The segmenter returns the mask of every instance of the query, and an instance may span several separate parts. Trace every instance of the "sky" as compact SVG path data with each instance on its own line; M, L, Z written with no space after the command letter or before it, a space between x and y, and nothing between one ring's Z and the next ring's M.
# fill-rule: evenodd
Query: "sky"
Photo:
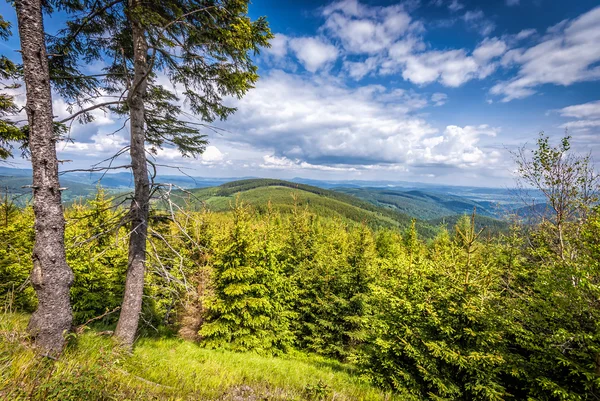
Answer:
M514 167L510 151L528 143L531 148L541 130L557 142L567 128L576 152L592 152L600 161L600 0L492 0L484 1L450 0L364 1L350 0L332 1L254 0L250 6L250 17L266 16L275 37L270 48L255 57L261 79L243 99L226 99L238 111L214 131L206 131L210 144L199 159L182 158L174 149L165 148L156 156L160 163L182 168L188 175L208 177L241 177L308 178L326 180L380 180L425 182L441 184L500 187L512 184ZM73 160L66 168L83 168L108 157L127 143L127 129L111 135L122 123L115 116L98 111L94 123L71 127L71 142L59 144L59 158ZM18 40L14 37L0 45L1 52L17 59ZM66 103L56 97L53 107L58 118L69 115ZM14 21L14 9L2 3L0 12L8 21ZM60 28L60 17L45 21L48 30ZM27 167L26 160L12 159L12 166ZM179 174L178 170L163 169L164 174ZM24 101L23 93L16 93L18 101ZM89 65L90 72L102 67Z

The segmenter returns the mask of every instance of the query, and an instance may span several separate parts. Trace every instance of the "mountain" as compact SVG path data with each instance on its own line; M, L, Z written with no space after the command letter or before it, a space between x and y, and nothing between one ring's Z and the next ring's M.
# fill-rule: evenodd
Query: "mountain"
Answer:
M94 187L99 184L106 188L124 189L132 188L133 184L132 174L128 172L111 173L74 171L70 172L60 172L61 182L63 186L65 181L89 185ZM200 188L220 185L224 183L241 179L237 177L223 178L217 178L195 177L183 175L166 175L162 174L157 176L157 182L166 182L182 188ZM32 174L32 169L23 169L0 167L0 187L4 186L5 180L10 177L18 177L31 180Z
M177 195L181 203L185 199L196 207L205 207L213 211L225 211L230 209L238 199L251 205L260 212L266 211L268 205L284 213L291 212L295 205L306 208L322 217L335 217L354 222L367 224L372 227L384 227L405 229L409 227L413 218L408 215L392 209L380 207L350 195L313 186L281 180L269 179L247 179L224 184L220 186L200 189L195 189L185 192L179 191ZM423 221L417 221L417 229L422 236L429 238L435 235L436 228Z
M0 194L3 196L8 195L16 205L22 207L29 203L32 196L30 187L32 180L30 176L4 176L0 175ZM88 197L96 192L96 186L63 179L60 186L66 188L63 192L63 202L70 203L78 199Z
M478 215L489 217L498 217L500 209L497 203L489 201L476 201L468 198L450 194L438 192L421 190L410 190L367 188L336 188L337 191L360 198L375 205L392 209L425 220L435 219L447 216L469 214L475 209Z
M308 207L317 214L325 216L334 216L357 222L364 222L373 227L394 227L406 229L414 218L418 219L417 226L422 235L429 238L433 236L443 217L447 221L456 220L464 213L470 214L475 207L478 215L489 218L502 216L504 207L513 210L520 205L508 203L509 195L505 189L442 186L430 184L380 181L328 181L308 180L296 178L295 182L272 179L209 178L165 175L157 178L157 182L170 183L179 189L179 201L191 194L191 202L195 205L207 205L211 210L220 211L229 210L236 197L251 204L260 211L265 211L268 202L281 211L289 212L295 203ZM104 174L95 172L68 172L61 174L61 185L67 188L63 193L63 200L68 203L93 194L99 183L111 192L125 192L132 188L132 178L129 172ZM31 198L31 190L26 186L31 185L31 170L0 167L0 193L7 193L19 207L27 204ZM497 220L488 220L489 225L497 225ZM309 185L298 181L310 182L317 185ZM373 187L365 187L368 183Z

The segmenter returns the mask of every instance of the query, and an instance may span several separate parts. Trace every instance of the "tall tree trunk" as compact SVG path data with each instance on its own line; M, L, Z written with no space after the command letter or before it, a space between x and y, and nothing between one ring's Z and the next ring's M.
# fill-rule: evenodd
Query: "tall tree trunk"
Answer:
M27 98L26 109L30 131L29 143L33 170L33 191L35 222L35 243L33 251L33 267L31 279L38 298L38 307L31 317L28 328L39 347L49 354L57 355L62 351L65 342L64 333L70 330L72 322L72 313L69 295L69 290L73 280L73 274L66 261L64 242L64 233L65 225L58 174L58 164L56 150L56 137L53 131L53 119L50 81L40 0L17 0L15 3L17 12Z
M128 267L125 286L125 291L120 315L115 334L124 346L131 347L134 342L139 320L142 304L146 258L146 245L148 226L150 189L145 150L144 100L146 93L148 69L148 47L143 28L139 23L132 21L132 30L134 49L134 79L131 92L128 97L130 112L130 154L135 187L133 200L130 207L131 229L129 244ZM133 9L139 5L139 0L132 0L129 5Z

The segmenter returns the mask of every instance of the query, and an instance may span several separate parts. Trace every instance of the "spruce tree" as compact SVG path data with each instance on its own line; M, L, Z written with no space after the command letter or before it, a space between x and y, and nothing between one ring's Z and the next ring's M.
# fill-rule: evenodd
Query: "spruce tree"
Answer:
M183 156L196 156L202 153L207 142L202 130L207 123L226 118L236 110L223 104L223 96L242 97L259 78L251 55L267 44L271 34L264 18L252 21L248 18L248 0L172 0L160 2L145 2L138 0L116 0L108 1L82 0L77 2L57 0L56 5L72 15L66 28L50 40L52 52L61 56L53 58L54 84L57 91L69 100L76 110L65 122L74 119L84 122L92 121L91 111L97 109L111 111L128 119L130 128L130 144L119 153L129 151L131 163L123 167L132 169L134 179L134 189L129 216L130 227L129 264L122 308L115 335L125 346L131 346L138 326L146 267L146 248L151 195L158 189L149 177L156 177L155 165L146 156L165 146L177 148ZM164 77L182 94L193 114L197 115L202 122L193 122L186 117L174 88L159 83L159 76ZM102 74L90 76L82 72L82 62L89 63L97 61L109 62ZM113 100L101 101L99 92L107 93Z
M239 202L233 209L233 225L230 232L220 245L213 264L214 274L214 296L207 303L207 320L199 332L206 345L213 347L223 346L240 351L272 352L276 345L285 349L290 343L285 305L279 298L283 294L275 294L282 288L277 259L275 244L270 237L272 233L268 225L261 245L250 218L250 210Z

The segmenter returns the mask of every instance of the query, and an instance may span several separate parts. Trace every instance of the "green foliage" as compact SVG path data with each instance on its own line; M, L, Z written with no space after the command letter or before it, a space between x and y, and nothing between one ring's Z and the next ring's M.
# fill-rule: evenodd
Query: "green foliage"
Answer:
M19 310L28 312L32 312L37 305L34 291L30 284L29 277L32 266L31 255L33 247L34 235L33 227L34 221L33 211L30 207L20 210L16 208L9 198L5 198L0 205L0 250L0 310L11 311Z
M383 263L385 279L378 281L373 298L375 311L369 343L365 352L363 363L368 373L376 382L400 391L405 390L415 399L502 399L504 395L503 387L497 378L498 368L503 362L500 326L495 315L489 309L497 304L497 291L498 273L490 261L490 252L479 244L472 224L468 219L460 222L454 239L443 231L428 250L415 240L414 229L407 233L402 252L406 256L392 263Z
M13 142L19 142L25 146L20 149L25 150L27 136L10 117L16 115L19 111L14 102L13 91L21 86L17 82L10 83L6 83L12 81L17 81L19 76L19 70L18 66L5 56L1 54L0 59L0 78L2 81L0 87L3 92L0 95L0 160L9 158L13 156ZM3 19L0 14L0 40L5 40L9 38L11 34L11 24Z
M113 198L108 198L104 189L98 188L95 198L88 201L86 205L78 204L73 205L66 214L67 222L65 237L67 256L67 260L74 273L75 280L71 289L71 296L74 322L81 323L100 315L109 310L113 310L119 306L123 298L124 280L127 267L127 255L126 230L122 227L115 230L123 213L112 208ZM116 316L109 316L103 323L111 323Z
M202 327L200 333L207 345L214 347L223 346L242 351L253 350L263 352L278 349L285 350L290 344L289 320L290 312L285 306L286 299L285 295L286 279L279 273L278 254L278 245L275 241L276 228L269 215L264 227L252 226L248 208L240 203L233 208L233 224L215 253L213 262L214 286L214 294L207 302L207 321Z
M452 230L442 226L433 240L424 240L415 219L401 231L395 226L374 231L370 226L335 214L320 214L278 182L245 182L204 190L207 196L215 196L215 191L245 188L238 196L267 191L284 191L292 200L285 211L266 201L254 209L239 200L227 211L215 213L178 200L177 204L167 203L150 217L148 269L143 304L144 325L161 333L179 331L180 335L204 346L184 345L191 358L205 358L213 347L236 359L222 349L283 357L301 352L324 355L357 366L365 378L407 400L493 400L516 399L547 400L594 400L600 392L600 208L591 204L563 220L558 231L556 221L543 220L532 226L515 225L495 236L488 236L475 215L460 217ZM123 289L126 248L122 241L126 234L118 223L123 213L101 189L93 200L67 208L67 253L76 278L71 292L77 321L85 321L118 306ZM0 228L2 283L17 283L0 288L6 309L31 310L36 300L27 284L32 242L32 211L28 208L19 211L6 197ZM313 376L295 386L294 396L300 399L337 399L338 391L329 383ZM594 191L571 193L567 205L584 205ZM160 381L162 373L136 364L136 368L153 381ZM86 397L84 384L76 380L69 392ZM146 349L145 355L155 363L165 363ZM171 342L161 353L170 355ZM303 196L322 196L304 191ZM111 324L111 315L102 322Z
M93 120L93 115L85 107L104 92L120 99L96 106L124 117L129 117L131 102L142 81L134 81L134 58L133 27L139 31L148 50L146 66L135 71L144 75L140 79L148 84L144 97L145 138L150 152L155 153L164 146L178 149L184 157L201 155L207 142L203 124L194 123L184 116L181 99L201 121L210 123L217 119L224 120L236 110L222 102L226 96L241 97L259 80L253 58L272 36L265 18L261 17L253 21L248 16L248 0L172 0L157 2L111 2L56 0L50 3L67 13L66 27L49 39L49 52L62 55L50 59L51 78L56 91L68 101L78 120L84 124ZM82 72L83 64L111 61L100 74L87 75ZM177 91L160 83L159 76L165 76Z
M280 180L268 179L250 179L231 182L217 187L194 190L193 193L196 204L200 204L214 211L223 211L228 209L236 196L250 204L260 212L265 213L269 202L275 210L284 213L291 213L296 205L306 205L313 213L323 217L344 219L354 222L367 224L370 228L407 228L411 222L411 217L405 214L387 208L379 207L351 196L341 193L307 185ZM428 238L435 236L435 227L419 220L417 226L420 234Z

